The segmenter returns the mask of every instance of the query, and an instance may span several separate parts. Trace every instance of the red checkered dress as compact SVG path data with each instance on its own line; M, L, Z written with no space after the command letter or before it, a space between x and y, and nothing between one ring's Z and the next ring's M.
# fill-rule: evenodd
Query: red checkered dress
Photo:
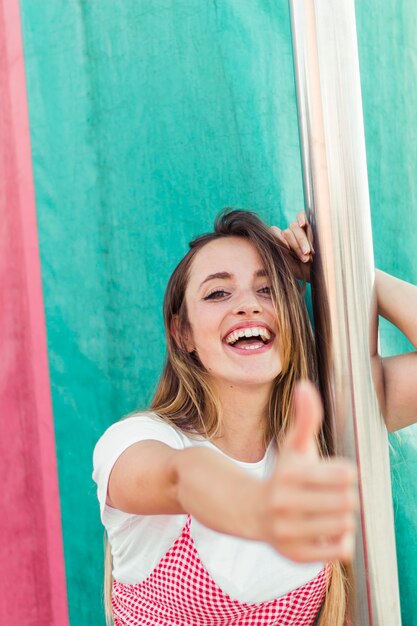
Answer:
M312 626L325 596L327 579L330 575L331 565L326 566L313 580L278 599L257 603L246 603L231 599L212 579L202 564L190 533L190 515L179 537L161 560L158 565L143 582L136 584L124 584L114 581L112 599L113 617L115 626Z

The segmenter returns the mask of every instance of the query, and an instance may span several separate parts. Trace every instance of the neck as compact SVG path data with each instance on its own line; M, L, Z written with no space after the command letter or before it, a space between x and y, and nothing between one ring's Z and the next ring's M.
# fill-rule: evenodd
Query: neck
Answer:
M249 462L255 462L261 460L265 454L266 444L267 413L269 397L271 389L269 384L261 386L237 386L229 384L216 383L216 391L220 400L222 415L220 434L213 439L213 443L227 454L238 460Z

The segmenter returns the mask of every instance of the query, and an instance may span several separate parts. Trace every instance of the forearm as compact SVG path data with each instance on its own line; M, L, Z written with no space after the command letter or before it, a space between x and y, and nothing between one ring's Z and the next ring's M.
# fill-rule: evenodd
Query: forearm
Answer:
M206 526L219 532L249 539L260 539L259 532L259 514L261 495L264 487L262 481L255 479L218 453L204 448L190 448L176 454L173 458L173 478L176 490L176 498L182 509L188 512Z
M378 305L378 313L399 328L417 349L417 286L411 284L394 277L380 270L376 270L376 289Z
M321 460L316 453L306 454L303 447L303 453L281 447L279 461L271 478L265 481L256 480L226 459L209 450L194 448L175 454L176 494L178 505L206 526L216 531L247 539L265 541L286 557L299 562L350 558L352 550L354 519L353 511L356 507L355 480L353 467L343 459L331 459ZM331 539L324 545L318 544L316 538L323 534Z

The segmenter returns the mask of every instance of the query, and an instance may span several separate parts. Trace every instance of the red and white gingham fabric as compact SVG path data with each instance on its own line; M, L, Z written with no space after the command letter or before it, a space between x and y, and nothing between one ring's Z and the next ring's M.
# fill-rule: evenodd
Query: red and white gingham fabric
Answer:
M312 626L325 596L327 579L331 572L331 564L327 565L313 580L278 599L259 603L246 603L231 599L213 580L202 564L190 533L191 518L188 517L186 524L179 537L147 578L141 583L128 585L114 581L112 599L113 617L115 626Z

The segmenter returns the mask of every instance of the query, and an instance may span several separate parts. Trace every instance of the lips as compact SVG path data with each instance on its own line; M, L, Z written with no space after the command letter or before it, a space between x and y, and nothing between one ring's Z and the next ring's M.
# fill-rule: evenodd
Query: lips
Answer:
M267 325L262 322L256 321L237 324L228 331L222 341L230 348L242 354L253 354L263 352L272 345L275 336L271 329Z

